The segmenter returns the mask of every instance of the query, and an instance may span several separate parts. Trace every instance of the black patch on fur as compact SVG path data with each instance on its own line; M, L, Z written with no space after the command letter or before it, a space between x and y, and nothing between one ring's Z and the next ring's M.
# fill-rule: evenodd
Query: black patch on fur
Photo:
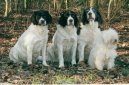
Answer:
M93 12L94 12L96 17L95 20L96 21L100 24L104 23L103 22L103 21L102 17L100 13L97 9L93 8L92 7ZM89 22L87 18L87 13L89 12L90 8L86 9L84 9L82 16L82 22L85 26L85 24L89 24Z
M31 22L35 25L39 25L39 23L38 23L40 18L42 17L43 18L46 20L46 24L50 24L52 22L52 18L48 11L44 10L38 10L40 11L36 11L32 14L31 18Z
M78 19L76 13L72 11L66 10L68 11L64 11L60 13L60 17L58 21L58 25L59 24L63 27L65 27L67 24L67 20L70 15L74 20L74 24L77 28L78 24Z
M81 35L80 34L82 28L80 27L78 27L77 30L77 35Z
M84 25L89 23L88 19L87 18L87 14L89 10L90 9L84 9L82 16L82 22Z

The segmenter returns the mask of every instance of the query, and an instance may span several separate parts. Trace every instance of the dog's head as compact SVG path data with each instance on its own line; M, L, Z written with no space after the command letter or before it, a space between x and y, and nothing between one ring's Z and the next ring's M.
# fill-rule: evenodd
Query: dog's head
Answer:
M40 11L36 11L32 14L31 18L31 22L35 25L47 25L52 22L52 18L48 11L44 10L38 10Z
M97 23L102 24L103 20L102 17L100 13L97 9L93 8L86 8L88 9L84 9L82 16L82 22L85 26L85 24L89 24L91 22L99 22Z
M116 48L118 41L118 35L117 31L111 28L109 28L109 29L102 32L102 36L105 44L108 46L115 47Z
M64 11L60 13L60 17L58 23L59 24L64 27L67 25L69 26L70 25L77 26L78 24L78 19L76 13L72 11Z

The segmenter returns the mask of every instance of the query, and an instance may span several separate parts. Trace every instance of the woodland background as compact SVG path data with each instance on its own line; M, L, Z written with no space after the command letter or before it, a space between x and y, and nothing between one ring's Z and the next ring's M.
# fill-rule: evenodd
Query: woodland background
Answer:
M4 83L23 84L28 84L35 83L33 84L50 83L56 83L60 84L64 83L70 84L91 83L101 83L105 84L114 83L129 83L129 0L0 0L0 83ZM53 23L50 25L49 42L51 42L51 39L56 29L55 24L58 20L59 12L63 10L71 10L75 11L78 15L79 20L81 19L82 9L89 7L94 7L98 9L101 13L103 17L104 21L104 22L101 27L101 30L107 29L108 27L112 27L118 31L119 33L119 37L120 37L117 51L119 56L116 59L115 63L116 65L114 69L110 71L105 70L103 71L92 70L87 67L88 68L78 67L73 67L68 65L70 64L66 64L66 68L62 70L63 69L57 69L58 65L57 63L51 64L50 62L51 67L47 68L45 66L42 70L42 66L40 63L36 65L32 71L26 70L25 66L17 65L10 63L8 56L10 48L14 45L19 37L27 28L30 24L30 18L34 10L44 9L49 11L53 18Z

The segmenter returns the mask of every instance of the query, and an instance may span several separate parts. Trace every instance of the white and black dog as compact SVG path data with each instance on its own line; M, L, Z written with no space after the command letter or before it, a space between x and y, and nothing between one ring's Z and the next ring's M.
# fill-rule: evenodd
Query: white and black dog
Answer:
M93 43L97 35L98 37L101 33L100 29L98 28L99 24L101 24L103 22L102 17L99 11L94 8L87 8L89 9L84 9L82 16L82 23L80 25L81 28L80 33L78 36L78 51L77 55L79 55L76 57L79 57L79 62L84 61L86 57L87 60L88 58L88 57L92 47L93 47Z
M76 64L76 57L77 41L77 28L76 28L78 24L78 19L76 13L72 11L66 10L68 11L65 11L61 12L59 20L58 19L57 29L53 37L52 44L48 46L48 57L51 61L55 61L59 62L59 68L65 67L64 66L64 61L69 61L73 64L72 65Z
M112 69L110 68L114 67L115 57L116 59L117 54L116 50L118 41L118 34L114 29L110 28L108 30L102 31L102 36L95 39L93 47L90 53L90 54L89 58L88 63L91 68L97 68L99 70L103 70L104 66L105 67L108 69Z
M39 56L42 56L43 64L44 66L48 66L46 62L46 47L48 39L48 24L50 24L52 20L52 18L48 11L42 10L38 10L40 11L35 11L31 17L31 22L32 22L30 26L28 28L20 37L17 42L14 46L14 47L11 48L9 55L10 60L11 60L16 63L19 62L20 62L24 61L28 63L28 65L31 65L33 60L37 60L35 59Z

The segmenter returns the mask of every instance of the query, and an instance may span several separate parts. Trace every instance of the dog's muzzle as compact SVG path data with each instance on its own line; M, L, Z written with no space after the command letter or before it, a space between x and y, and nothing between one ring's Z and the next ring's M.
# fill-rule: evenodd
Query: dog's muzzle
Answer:
M91 21L95 20L94 19L91 12L88 13L89 19L87 20Z
M73 25L74 23L73 19L69 19L69 25Z
M41 20L41 24L45 25L46 23L45 24L46 21L45 20Z

